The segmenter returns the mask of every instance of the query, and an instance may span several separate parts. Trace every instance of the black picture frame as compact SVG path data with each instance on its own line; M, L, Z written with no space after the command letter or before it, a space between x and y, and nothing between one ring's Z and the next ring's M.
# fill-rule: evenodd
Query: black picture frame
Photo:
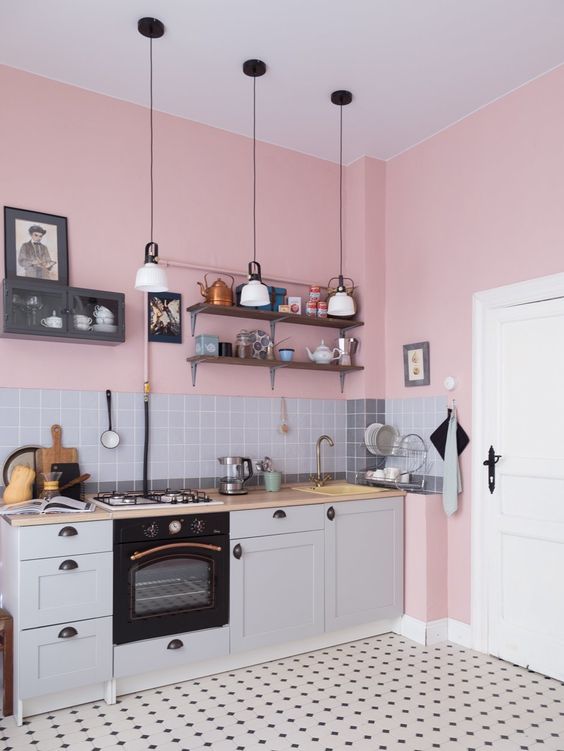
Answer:
M33 279L48 283L69 286L67 218L41 212L4 206L5 276L9 279ZM33 226L39 228L36 232L32 235Z
M430 384L430 359L429 342L425 341L403 345L404 383L406 387L424 386Z
M182 338L181 293L165 292L150 293L148 295L148 341L163 343L182 343Z

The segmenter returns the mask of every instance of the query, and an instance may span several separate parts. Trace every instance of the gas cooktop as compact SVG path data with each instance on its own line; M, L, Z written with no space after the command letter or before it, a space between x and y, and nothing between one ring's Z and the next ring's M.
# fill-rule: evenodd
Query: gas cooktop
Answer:
M99 493L93 496L99 506L108 509L123 508L154 509L169 505L188 506L196 506L223 505L223 501L213 499L204 492L189 489L175 490L168 489L152 491L145 495L139 491L119 491L115 490L107 493Z

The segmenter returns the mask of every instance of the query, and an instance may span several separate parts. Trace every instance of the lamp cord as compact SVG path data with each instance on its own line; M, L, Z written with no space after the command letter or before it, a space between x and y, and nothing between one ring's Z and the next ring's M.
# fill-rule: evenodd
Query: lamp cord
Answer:
M153 165L154 158L153 157L154 144L153 127L153 39L151 36L150 41L150 233L151 245L153 242Z
M343 211L343 189L342 184L343 162L342 154L343 150L343 106L341 103L340 108L340 162L339 185L339 202L340 220L339 229L340 251L340 277L342 277L343 269L343 221L342 217Z
M253 262L256 262L256 76L253 79Z

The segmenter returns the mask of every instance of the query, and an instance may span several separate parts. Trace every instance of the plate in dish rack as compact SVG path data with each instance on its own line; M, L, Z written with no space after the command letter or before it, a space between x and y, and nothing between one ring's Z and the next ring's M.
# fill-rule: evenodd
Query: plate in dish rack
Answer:
M266 359L268 346L270 343L270 336L265 331L259 330L250 330L251 348L251 357L258 359Z

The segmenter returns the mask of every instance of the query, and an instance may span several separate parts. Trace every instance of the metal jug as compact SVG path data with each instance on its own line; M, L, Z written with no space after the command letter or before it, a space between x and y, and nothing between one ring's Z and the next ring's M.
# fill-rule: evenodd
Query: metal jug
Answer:
M201 293L207 303L214 305L233 306L233 289L234 279L230 274L225 274L231 278L231 288L221 278L217 278L215 282L210 286L208 286L207 278L207 274L204 274L204 284L197 282L200 288Z

